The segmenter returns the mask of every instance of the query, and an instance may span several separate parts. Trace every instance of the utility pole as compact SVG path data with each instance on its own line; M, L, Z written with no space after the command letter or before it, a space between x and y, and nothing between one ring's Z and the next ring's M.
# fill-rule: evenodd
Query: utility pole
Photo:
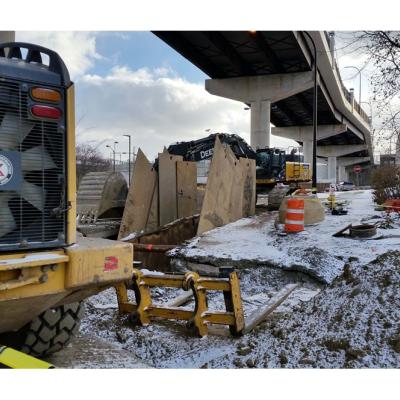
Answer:
M116 154L115 145L119 143L116 141L115 141L112 148L110 145L106 145L107 148L110 148L113 153L113 172L115 172L115 160Z
M115 163L116 159L115 161L116 149L116 144L118 144L118 141L115 141L114 144L114 159L113 168L113 172L115 172Z
M127 134L125 134L122 136L128 137L129 141L128 162L128 184L130 187L131 179L131 135Z
M313 107L313 148L312 171L312 193L317 194L317 123L318 125L317 116L317 109L318 105L317 92L318 88L317 75L318 71L317 60L317 52L315 43L310 35L307 31L303 31L305 35L309 38L313 46L314 54L314 61L313 65L314 75L314 84Z

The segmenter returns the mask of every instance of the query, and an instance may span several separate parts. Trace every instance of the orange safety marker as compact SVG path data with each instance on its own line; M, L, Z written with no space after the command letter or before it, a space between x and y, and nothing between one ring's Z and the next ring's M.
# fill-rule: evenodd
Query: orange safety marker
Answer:
M286 216L285 221L285 232L289 233L293 233L300 232L304 230L304 200L295 198L293 199L288 199L287 204Z

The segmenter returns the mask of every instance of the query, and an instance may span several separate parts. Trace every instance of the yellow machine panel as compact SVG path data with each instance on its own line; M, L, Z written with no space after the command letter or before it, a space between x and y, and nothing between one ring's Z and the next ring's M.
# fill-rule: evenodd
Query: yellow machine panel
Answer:
M80 287L85 285L89 285L122 281L122 280L130 280L132 273L133 247L130 243L120 242L96 238L81 238L76 245L67 248L66 252L69 257L68 267L66 271L66 288Z
M286 182L297 181L307 181L311 180L311 170L310 165L309 163L287 162L286 163L286 171L285 169L286 179L285 177Z
M0 256L0 302L3 300L16 299L24 297L31 297L37 295L43 295L58 293L64 291L64 266L68 259L62 250L57 251L28 253L9 254Z

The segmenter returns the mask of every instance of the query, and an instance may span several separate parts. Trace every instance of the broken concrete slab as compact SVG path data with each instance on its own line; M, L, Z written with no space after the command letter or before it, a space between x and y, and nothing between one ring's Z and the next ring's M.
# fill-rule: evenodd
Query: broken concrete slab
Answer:
M377 241L359 240L331 237L339 228L350 223L359 223L360 219L375 214L370 190L337 194L342 198L349 201L349 215L335 216L327 214L324 223L307 227L305 231L296 235L278 236L274 225L277 213L265 213L254 217L244 218L230 224L212 230L189 241L186 245L173 250L169 253L172 258L172 265L179 265L182 269L186 263L191 263L191 267L196 263L216 266L231 265L241 268L253 267L262 265L289 271L298 271L306 274L324 283L329 284L342 273L345 265L351 257L366 263L370 262L380 254L387 252L392 246L397 245L398 239L393 238Z

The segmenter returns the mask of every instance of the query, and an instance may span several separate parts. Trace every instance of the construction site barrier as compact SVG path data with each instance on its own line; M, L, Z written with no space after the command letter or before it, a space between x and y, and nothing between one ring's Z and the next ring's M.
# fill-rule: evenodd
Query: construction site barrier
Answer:
M295 199L288 199L287 204L286 216L285 221L285 232L289 233L293 233L300 232L304 230L304 199L293 198Z

